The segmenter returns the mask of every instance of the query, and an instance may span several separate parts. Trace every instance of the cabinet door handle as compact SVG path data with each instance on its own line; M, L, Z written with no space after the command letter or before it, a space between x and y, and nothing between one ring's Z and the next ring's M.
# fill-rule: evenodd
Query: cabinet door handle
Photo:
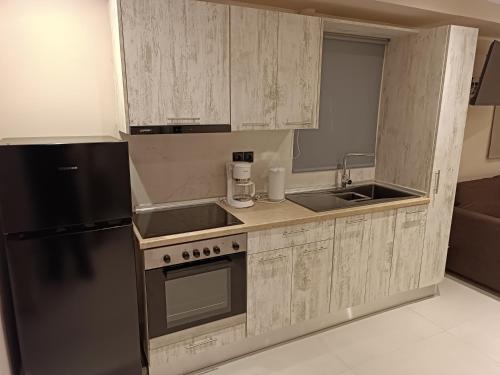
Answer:
M307 229L303 228L302 229L291 231L287 231L283 232L282 236L285 237L285 238L290 236L302 234L308 231Z
M212 344L216 342L217 342L217 338L214 338L210 337L197 343L185 346L185 349L188 350L192 350L198 347Z
M321 252L325 250L329 250L328 249L327 247L319 247L321 248L308 249L304 251L304 254L316 253Z
M435 171L435 186L434 193L437 195L439 193L440 177L440 171L439 169L436 173Z
M287 126L301 126L312 125L312 121L298 121L296 122L292 121L288 121L284 124Z
M270 123L261 122L263 123L261 123L258 122L254 123L242 123L241 126L245 127L249 126L256 127L266 127L270 126Z
M192 123L201 121L200 120L200 117L167 117L167 121L176 122L176 121L183 122L192 122Z
M363 217L363 218L347 220L347 224L355 224L367 221L369 219L367 219Z
M287 257L286 255L281 255L277 256L269 258L264 258L259 260L260 263L270 262L280 260Z

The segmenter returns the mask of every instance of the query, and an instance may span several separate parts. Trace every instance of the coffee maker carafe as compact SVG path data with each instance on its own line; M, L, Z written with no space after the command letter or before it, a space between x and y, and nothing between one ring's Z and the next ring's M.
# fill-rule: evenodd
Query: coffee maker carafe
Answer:
M253 206L255 193L255 185L251 178L251 163L245 162L234 162L227 164L227 203L231 206L237 208L244 208Z

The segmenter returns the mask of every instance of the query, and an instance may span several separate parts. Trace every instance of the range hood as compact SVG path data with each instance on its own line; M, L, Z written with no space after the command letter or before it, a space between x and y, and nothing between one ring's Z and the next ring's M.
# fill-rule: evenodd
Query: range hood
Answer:
M231 132L231 124L208 124L204 125L196 124L172 124L170 125L147 125L143 126L131 125L129 128L130 135L148 135L171 134L182 134L205 133L227 133Z

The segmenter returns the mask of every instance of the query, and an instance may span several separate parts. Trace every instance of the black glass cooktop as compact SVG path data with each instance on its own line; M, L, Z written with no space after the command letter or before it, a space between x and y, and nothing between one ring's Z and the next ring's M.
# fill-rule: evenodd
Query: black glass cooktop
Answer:
M142 237L143 238L149 238L176 234L241 224L244 224L234 216L215 203L196 205L164 209L162 210L141 212L134 214L134 222Z

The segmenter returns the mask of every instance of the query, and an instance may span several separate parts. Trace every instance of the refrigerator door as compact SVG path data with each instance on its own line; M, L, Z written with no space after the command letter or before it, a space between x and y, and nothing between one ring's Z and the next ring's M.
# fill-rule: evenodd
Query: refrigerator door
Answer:
M120 227L27 240L11 239L7 241L7 256L22 363L25 375L140 375L142 370L140 346L134 248L132 226Z
M115 142L35 145L0 145L0 214L3 219L3 233L17 233L43 230L74 225L95 223L130 217L131 211L130 174L129 170L128 147L127 142Z

